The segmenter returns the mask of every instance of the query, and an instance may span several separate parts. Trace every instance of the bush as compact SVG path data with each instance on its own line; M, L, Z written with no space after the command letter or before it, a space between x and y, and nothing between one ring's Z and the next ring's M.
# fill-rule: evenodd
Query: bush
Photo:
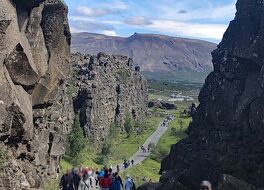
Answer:
M96 164L101 165L107 165L109 160L108 157L101 154L99 154L94 161Z
M134 126L133 122L129 114L126 114L126 116L124 126L125 132L126 132L128 137L130 137L131 133L132 134Z
M155 144L153 143L149 143L148 147L151 149L155 148Z
M168 154L168 150L164 149L160 147L156 147L152 152L150 156L150 158L156 161L161 162Z
M72 130L68 135L67 138L67 145L66 154L72 158L71 162L75 165L75 164L79 164L82 162L80 154L82 150L86 147L87 141L85 137L84 136L82 128L80 126L79 118L80 117L76 116L74 122Z
M101 152L101 155L106 156L108 156L111 152L111 143L108 141L107 141L103 144Z

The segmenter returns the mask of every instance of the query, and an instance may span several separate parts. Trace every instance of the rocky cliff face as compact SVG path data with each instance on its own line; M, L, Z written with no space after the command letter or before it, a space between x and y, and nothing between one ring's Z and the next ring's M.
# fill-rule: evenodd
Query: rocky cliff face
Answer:
M110 133L110 129L115 123L122 129L124 129L124 123L127 116L131 117L136 122L141 122L146 115L147 92L147 84L145 79L139 74L138 69L132 70L133 60L125 56L112 56L100 53L96 56L85 55L76 53L71 56L72 72L73 77L69 79L68 85L72 90L68 93L73 93L74 99L73 106L74 104L75 113L79 115L81 127L83 127L86 135L94 145L101 145Z
M67 6L60 0L0 0L0 104L0 189L37 189L41 188L44 177L54 176L58 171L60 158L64 153L64 141L63 134L69 130L72 122L71 111L70 100L64 94L65 85L64 80L69 61L70 47L70 35L67 18ZM59 85L61 90L57 90Z
M177 144L172 146L170 154L163 160L161 170L163 174L161 178L162 187L158 188L163 190L176 189L198 189L200 181L206 179L212 181L215 186L219 181L219 177L223 174L232 175L228 183L233 180L233 186L229 185L229 189L254 189L264 187L264 143L263 139L264 131L264 118L263 114L264 108L264 80L263 76L264 68L263 64L264 60L264 2L257 0L238 0L237 5L237 13L226 32L222 41L216 50L212 53L214 66L214 71L208 76L205 84L200 93L199 98L200 104L187 132L189 136ZM240 185L249 182L248 188L235 185L238 181Z

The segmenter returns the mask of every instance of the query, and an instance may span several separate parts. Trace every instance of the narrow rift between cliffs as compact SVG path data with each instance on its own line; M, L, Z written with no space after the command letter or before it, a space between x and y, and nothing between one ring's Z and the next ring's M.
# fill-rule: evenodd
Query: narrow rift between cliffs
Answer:
M237 11L235 19L231 22L223 37L222 41L212 53L214 69L207 77L206 81L199 94L199 107L193 106L190 115L187 110L178 111L175 103L169 103L171 97L191 98L175 94L176 90L169 89L167 94L158 88L153 90L164 98L167 102L154 95L158 101L152 101L152 109L147 109L148 93L148 83L140 73L141 57L133 63L132 59L126 56L101 53L94 55L75 53L70 55L71 37L67 16L68 9L63 0L0 0L0 189L17 190L43 189L47 182L61 176L61 164L66 162L65 152L70 148L70 138L74 139L73 133L81 138L82 142L98 154L96 159L102 161L98 166L104 165L104 156L109 155L112 132L129 140L132 129L138 138L133 139L136 150L128 151L130 144L118 153L129 159L136 151L136 159L149 150L147 157L157 153L156 162L148 161L157 165L162 159L159 183L147 183L139 187L140 190L191 190L198 189L202 180L210 180L214 190L264 190L264 114L264 0L238 0L236 5ZM197 56L189 59L189 66L197 73L207 71L207 65L211 63L206 55L216 45L200 41L184 39L185 44L198 45L197 50L189 54ZM123 42L120 47L123 51L126 44L141 41L159 42L161 48L164 42L175 48L181 39L158 35L145 35L135 34L128 38L114 38ZM159 139L157 132L163 133L168 138L176 138L175 133L180 135L179 142L171 146L170 153L156 150L151 138ZM162 61L162 73L171 68L177 70L173 48L169 48L170 59L160 59L159 51L155 51L149 63ZM149 130L144 128L146 116L153 114L154 127ZM170 128L169 123L175 118L171 114L177 116L179 128ZM182 52L181 67L185 64L186 51L189 51L189 47ZM95 37L108 40L106 36L87 34L93 41ZM185 134L183 124L190 121L192 115L192 120ZM203 65L199 65L195 58L208 61ZM118 160L111 160L115 164L120 164ZM184 123L179 116L185 117ZM76 156L74 150L70 154ZM156 168L150 170L157 173ZM167 143L164 139L160 143ZM169 85L163 81L164 86ZM145 130L146 134L140 133Z

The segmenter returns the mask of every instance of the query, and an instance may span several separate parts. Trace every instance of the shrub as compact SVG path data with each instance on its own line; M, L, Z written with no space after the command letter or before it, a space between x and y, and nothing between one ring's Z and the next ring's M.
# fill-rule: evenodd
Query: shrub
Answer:
M151 149L155 148L155 144L153 143L149 143L148 147Z
M124 126L125 132L126 132L128 137L130 137L131 133L132 135L134 125L131 117L129 114L126 114L126 116Z
M99 165L107 165L109 159L107 159L109 158L101 154L99 154L94 160L95 163Z
M170 132L172 136L177 136L177 132L178 132L176 128L174 127L172 127L171 130L171 132Z
M168 154L168 150L165 149L160 147L155 147L150 156L150 158L156 161L161 162Z
M111 142L110 141L106 141L103 145L102 147L101 154L101 155L106 156L110 154L111 152Z
M81 158L80 154L82 150L86 147L87 141L85 137L84 136L82 128L80 126L79 118L80 117L76 116L74 122L72 130L68 135L67 138L67 143L66 154L72 158L72 164L80 164L81 162Z

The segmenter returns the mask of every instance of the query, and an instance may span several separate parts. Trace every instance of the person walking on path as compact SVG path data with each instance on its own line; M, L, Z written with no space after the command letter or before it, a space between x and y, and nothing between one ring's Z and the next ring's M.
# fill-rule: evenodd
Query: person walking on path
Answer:
M110 171L106 170L104 172L104 177L100 178L99 182L100 184L101 190L109 190L109 188L110 188L112 184L112 180L110 176L109 177L109 172Z
M121 177L119 176L117 172L115 173L114 174L112 179L112 183L111 190L121 190L121 186L123 189L123 185Z
M95 187L98 188L99 186L99 173L98 168L95 173Z
M74 184L73 180L72 171L70 170L68 170L67 173L62 176L60 182L59 186L60 190L74 190Z
M132 189L133 187L133 182L129 175L126 176L125 186L124 190L134 190Z
M90 188L90 179L87 169L83 174L83 175L78 187L78 190L89 190Z
M74 185L74 189L78 189L80 181L81 181L81 176L80 178L81 172L78 168L74 168L72 169L73 181Z
M117 172L121 171L120 170L120 168L118 164L117 166Z

